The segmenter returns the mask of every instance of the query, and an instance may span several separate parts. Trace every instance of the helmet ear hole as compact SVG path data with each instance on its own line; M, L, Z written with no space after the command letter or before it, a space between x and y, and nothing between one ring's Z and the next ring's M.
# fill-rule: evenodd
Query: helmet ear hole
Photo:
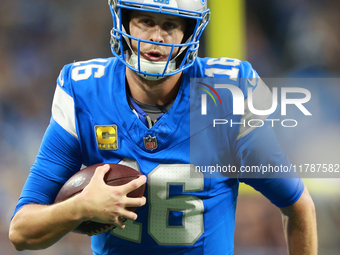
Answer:
M127 34L130 34L129 27L129 25L131 17L131 12L127 9L123 9L122 7L121 12L121 20L123 28ZM124 39L123 41L123 51L129 50L129 48L126 41Z
M123 9L122 7L121 12L121 21L122 25L124 28L127 34L128 33L129 35L129 24L131 17L131 12L127 9Z
M184 35L182 42L182 44L186 43L192 35L193 37L194 35L195 29L197 21L198 20L193 19L185 18L185 23L186 25ZM188 48L182 52L177 58L176 61L177 67L179 67L183 61L184 58L188 50ZM188 56L188 61L191 62L192 60L192 59L196 58L197 55L197 51L195 54L192 52L190 52Z
M196 22L197 22L195 19L185 18L185 24L186 24L183 38L181 43L183 44L187 42L190 37L193 36L195 30ZM185 49L176 59L176 63L177 67L179 67L183 60L185 56L188 49Z
M185 18L185 23L186 25L184 35L182 42L183 43L184 43L189 39L191 35L193 35L195 28L196 24L196 20L187 18Z

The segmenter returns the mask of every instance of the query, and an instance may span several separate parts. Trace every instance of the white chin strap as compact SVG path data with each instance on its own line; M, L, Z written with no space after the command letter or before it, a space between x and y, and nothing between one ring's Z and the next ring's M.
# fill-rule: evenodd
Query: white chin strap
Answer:
M161 76L164 71L167 62L163 61L159 61L159 62L155 61L151 61L144 59L140 58L140 71L155 74L159 74L159 76L153 76L140 73L137 72L140 76L148 80L159 80L164 78L167 76ZM132 67L138 70L139 69L138 64L138 57L132 50L132 55L130 56L129 63ZM176 69L176 62L174 57L169 63L165 72L166 73L174 72Z

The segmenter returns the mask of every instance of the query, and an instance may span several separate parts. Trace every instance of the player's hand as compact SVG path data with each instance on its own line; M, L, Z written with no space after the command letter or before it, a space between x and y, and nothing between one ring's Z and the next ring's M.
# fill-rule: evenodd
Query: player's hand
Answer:
M110 169L110 165L106 164L97 168L90 182L77 197L77 203L81 212L82 218L84 220L90 220L102 223L114 224L121 229L125 227L123 220L126 219L137 220L137 213L125 209L128 207L141 207L146 203L146 199L144 196L140 198L133 198L127 197L128 193L138 188L146 183L146 176L143 175L136 179L124 185L118 186L109 186L104 181L104 176Z

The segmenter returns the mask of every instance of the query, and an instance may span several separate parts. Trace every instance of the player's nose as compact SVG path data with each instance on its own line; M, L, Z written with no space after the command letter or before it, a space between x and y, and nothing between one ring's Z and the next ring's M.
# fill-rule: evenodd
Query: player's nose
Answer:
M161 26L157 25L152 29L151 33L150 31L150 36L149 40L155 42L164 43L164 39L162 35L162 31L163 33Z

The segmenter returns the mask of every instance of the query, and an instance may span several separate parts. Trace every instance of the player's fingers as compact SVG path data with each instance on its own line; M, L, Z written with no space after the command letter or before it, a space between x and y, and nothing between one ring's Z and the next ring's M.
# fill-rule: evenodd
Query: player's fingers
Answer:
M120 216L116 218L113 224L120 229L124 229L125 227L125 221L128 219L134 220L137 219L137 214L136 214L132 212L129 212L125 215L127 216Z
M125 221L128 219L126 218L121 216L119 217L118 218L118 219L121 224L125 224Z
M127 197L125 200L125 207L140 207L144 205L145 205L146 201L146 199L143 195L143 197L133 198Z
M104 164L104 165L97 167L93 176L92 177L93 180L104 182L104 177L106 173L110 170L110 165L108 164Z
M125 228L125 223L123 223L127 220L126 219L125 217L118 217L118 228L123 229Z
M124 229L125 228L125 224L123 223L119 223L121 222L117 223L114 223L115 226L120 229Z
M136 213L128 210L123 210L120 214L120 216L118 216L122 219L125 219L136 220L138 216L137 215Z
M138 177L140 178L134 179L136 180L131 181L128 183L121 186L122 189L121 189L123 193L127 194L132 191L138 188L144 184L146 183L146 176L144 175L142 175Z

